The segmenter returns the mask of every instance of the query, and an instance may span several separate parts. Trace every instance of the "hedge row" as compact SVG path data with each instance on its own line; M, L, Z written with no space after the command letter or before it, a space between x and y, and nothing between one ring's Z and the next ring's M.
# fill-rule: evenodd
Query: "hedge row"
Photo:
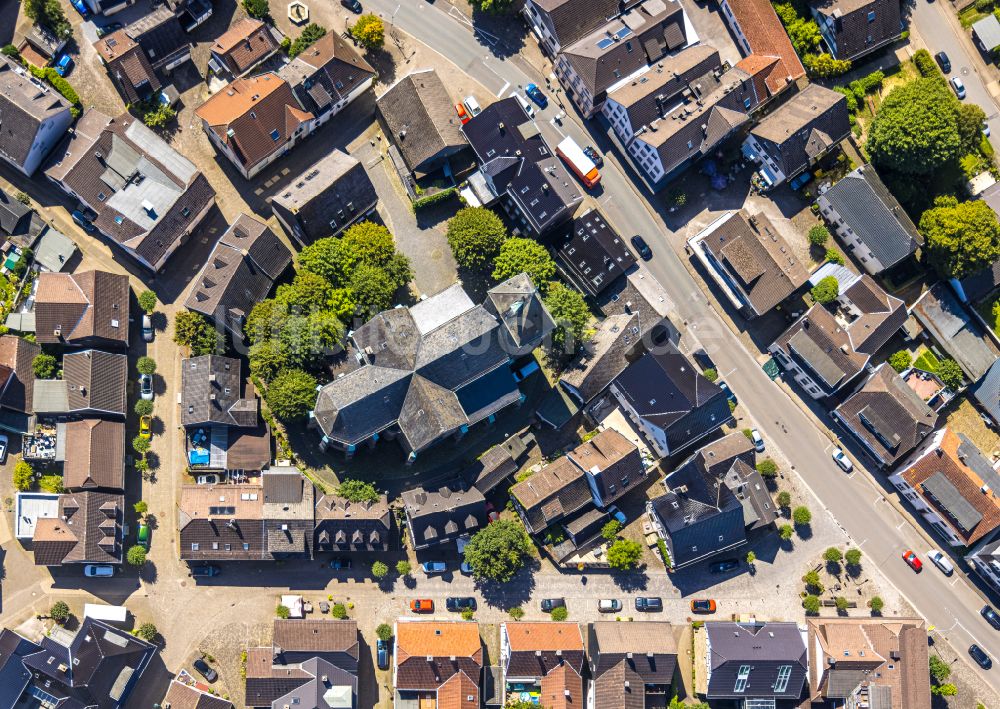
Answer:
M426 208L452 198L457 192L456 187L450 187L433 194L420 198L412 202L412 207L415 211Z
M55 69L51 67L42 68L29 64L28 67L33 76L46 81L71 104L71 110L74 117L78 117L81 113L80 106L81 106L80 97L66 79L59 75Z
M915 65L922 77L927 78L938 78L942 76L929 51L925 49L921 49L914 53L913 61Z

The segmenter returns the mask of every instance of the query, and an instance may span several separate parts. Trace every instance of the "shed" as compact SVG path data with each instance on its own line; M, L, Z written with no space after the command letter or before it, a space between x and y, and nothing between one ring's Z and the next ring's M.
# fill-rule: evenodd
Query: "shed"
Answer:
M989 53L1000 46L1000 20L995 16L991 14L972 25L972 35L977 44L982 51Z

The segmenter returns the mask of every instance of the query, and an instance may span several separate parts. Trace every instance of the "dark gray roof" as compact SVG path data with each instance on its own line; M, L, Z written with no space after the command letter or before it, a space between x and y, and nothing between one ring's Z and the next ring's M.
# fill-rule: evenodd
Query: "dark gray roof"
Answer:
M963 530L973 530L978 523L983 519L983 515L971 505L945 475L939 472L932 475L921 484L923 491L934 499Z
M900 36L902 30L900 12L900 4L894 0L817 0L812 3L813 12L823 15L825 20L831 23L828 28L834 39L833 55L840 59L852 60L871 51Z
M69 103L54 89L38 80L32 79L24 68L17 66L13 60L5 56L0 58L0 113L3 117L3 130L0 134L0 156L22 169L29 158L36 159L31 153L43 123L49 121L47 128L57 128L59 123L53 119L60 114L69 111ZM42 157L55 146L62 134L54 134L49 137L43 136L38 144L43 151ZM68 128L70 121L64 120L63 129Z
M324 36L292 60L283 64L277 73L290 84L295 94L306 109L319 117L331 110L359 86L373 77L376 72L364 59L352 43L336 32L327 32Z
M242 386L241 365L239 360L217 355L206 355L182 360L181 409L183 426L218 424L242 427L254 427L257 423L257 401L255 397L241 398Z
M455 480L435 490L421 488L405 491L401 495L406 513L412 542L418 548L449 541L454 541L460 536L474 534L486 524L485 497L475 488L467 488L461 480Z
M556 253L563 270L571 281L581 290L594 298L636 264L636 258L623 237L612 228L599 210L591 210L573 219L566 234L557 248Z
M970 392L977 402L992 418L996 423L1000 423L1000 360L996 360L990 367L985 375L972 387Z
M483 306L504 326L507 351L513 355L530 352L555 328L555 322L545 306L535 285L526 273L520 273L490 289Z
M799 700L807 683L808 664L804 630L800 631L796 624L791 622L773 622L754 625L746 625L729 622L707 622L705 626L710 655L707 698L712 699L773 698L789 700ZM785 691L776 693L774 689L782 667L791 667ZM735 692L737 679L743 667L748 669L744 691Z
M1000 284L1000 259L990 265L963 278L959 282L965 297L968 301L974 303L991 294ZM1000 195L1000 188L996 191ZM1000 183L996 183L999 188Z
M33 676L23 663L23 658L30 654L38 649L36 645L10 630L5 628L0 630L0 706L7 707L13 707L17 705L19 698Z
M849 173L821 196L820 200L827 200L857 237L866 245L885 268L889 268L915 252L917 248L923 241L914 224L880 179L872 166L862 166Z
M568 45L604 24L608 19L618 15L620 0L536 0L533 4L548 19L547 23L561 46Z
M939 282L923 295L912 307L912 312L933 337L940 347L955 359L972 383L978 381L1000 357L1000 350L991 342L982 326L970 316L944 282Z
M190 42L175 14L165 6L161 6L125 27L125 33L137 43L149 58L154 69L161 69L175 56L190 50Z
M67 354L63 356L63 379L67 392L68 412L90 412L124 416L126 411L127 355L110 353L97 350L88 350L83 352Z
M0 188L0 231L8 239L23 248L33 247L40 234L46 229L46 224L31 206L24 204Z

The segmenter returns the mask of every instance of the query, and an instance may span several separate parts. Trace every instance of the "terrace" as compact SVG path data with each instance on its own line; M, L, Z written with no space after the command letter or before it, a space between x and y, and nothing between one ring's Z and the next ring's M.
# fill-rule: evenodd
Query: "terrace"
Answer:
M21 540L33 540L37 520L45 518L58 518L58 494L35 492L18 492L16 498L15 537Z
M22 441L23 458L26 460L63 461L65 457L65 423L56 424L50 421L41 420L36 423L35 428L29 433L24 434Z
M198 427L189 430L187 438L187 456L189 467L201 470L225 470L227 465L228 435L228 426L213 426L211 427Z

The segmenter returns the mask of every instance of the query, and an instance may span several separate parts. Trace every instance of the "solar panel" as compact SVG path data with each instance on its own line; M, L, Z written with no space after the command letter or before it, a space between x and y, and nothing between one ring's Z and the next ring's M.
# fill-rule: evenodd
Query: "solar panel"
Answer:
M614 40L607 38L603 38L597 42L597 46L601 49L606 49L614 44Z

